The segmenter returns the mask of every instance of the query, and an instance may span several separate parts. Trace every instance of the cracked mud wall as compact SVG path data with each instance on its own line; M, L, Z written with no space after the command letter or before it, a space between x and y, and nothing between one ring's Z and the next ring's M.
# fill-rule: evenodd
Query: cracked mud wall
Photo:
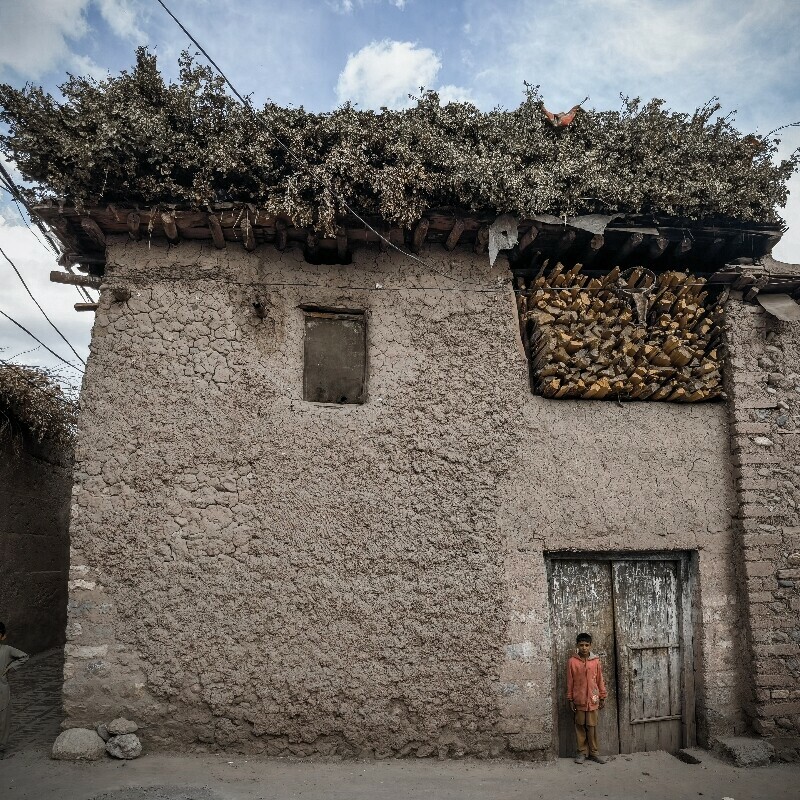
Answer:
M403 257L358 250L349 266L311 266L296 251L213 249L188 242L172 247L118 242L109 247L108 282L132 289L131 300L116 304L107 290L98 309L82 405L72 526L72 567L65 692L68 725L87 724L124 713L140 722L152 747L224 748L273 754L549 756L553 745L550 648L545 550L697 550L702 611L697 609L698 681L710 736L733 732L740 723L732 642L738 614L730 554L731 492L723 406L557 402L531 396L511 288L479 257L426 251L438 271L427 273ZM364 405L329 406L302 401L303 304L364 310L367 314L368 395ZM252 313L254 300L268 309L263 320Z

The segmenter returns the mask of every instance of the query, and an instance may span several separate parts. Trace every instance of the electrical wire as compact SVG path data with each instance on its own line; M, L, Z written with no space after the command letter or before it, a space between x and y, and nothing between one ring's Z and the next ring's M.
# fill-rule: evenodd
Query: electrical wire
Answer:
M162 0L155 0L173 20L189 39L199 50L219 74L232 92L250 112L257 126L261 127L283 149L285 153L297 162L309 172L313 174L315 167L302 159L272 131L266 127L256 113L250 101L241 95L225 74L202 46L173 13ZM337 200L345 209L389 247L437 274L452 280L459 281L452 276L442 272L425 260L399 247L373 227L360 215L341 197L337 195Z
M46 345L42 341L16 320L0 309L0 314L22 330L61 362L80 373L83 374L83 370L73 364L62 357Z
M67 345L79 361L85 366L85 360L79 354L66 337L52 321L37 300L28 286L19 270L14 263L0 247L0 253L10 265L16 274L26 291L42 314L50 325Z

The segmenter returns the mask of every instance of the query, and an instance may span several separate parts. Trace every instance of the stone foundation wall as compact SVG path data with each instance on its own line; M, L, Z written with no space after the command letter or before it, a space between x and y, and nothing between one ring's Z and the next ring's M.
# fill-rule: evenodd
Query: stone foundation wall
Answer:
M767 314L758 304L742 302L741 295L733 295L727 306L726 333L729 347L727 369L730 415L732 426L732 451L739 508L735 526L741 554L740 575L746 606L746 625L750 673L745 705L754 732L771 737L782 758L800 759L800 510L800 325L782 322Z
M215 249L186 242L174 248L120 242L110 245L108 282L132 289L131 300L118 304L105 289L95 323L82 406L72 527L72 569L65 691L67 725L81 725L121 715L136 719L150 747L218 748L283 755L501 755L544 759L553 753L552 657L544 554L552 550L674 550L695 552L697 688L701 740L742 731L739 620L730 519L734 507L724 406L549 401L531 396L513 294L500 266L490 275L484 257L425 252L436 268L428 273L401 256L358 251L349 266L308 266L297 251ZM365 405L330 406L302 401L303 303L367 311L368 381ZM255 300L268 309L263 320L252 313Z
M27 652L36 653L63 644L67 605L67 576L69 561L69 515L72 485L71 454L62 453L47 445L23 439L16 448L6 440L0 442L0 620L6 624L9 643Z

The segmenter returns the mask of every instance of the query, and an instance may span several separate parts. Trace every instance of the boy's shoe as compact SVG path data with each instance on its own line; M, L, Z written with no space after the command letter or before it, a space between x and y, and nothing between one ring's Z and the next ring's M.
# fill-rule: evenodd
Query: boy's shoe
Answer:
M589 755L589 759L599 764L606 764L608 759L598 754Z
M578 753L575 758L574 760L576 764L582 764L585 762L585 758L584 754L580 753Z

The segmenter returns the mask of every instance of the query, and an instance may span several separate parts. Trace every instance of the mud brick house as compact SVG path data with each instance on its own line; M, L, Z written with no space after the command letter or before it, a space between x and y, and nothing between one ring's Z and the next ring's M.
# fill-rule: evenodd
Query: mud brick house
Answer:
M242 157L246 176L267 149L291 178L265 200L259 193L221 201L182 201L174 169L169 201L153 202L143 178L115 177L115 164L158 160L161 146L151 142L92 148L92 190L66 185L75 169L50 137L48 179L20 143L13 152L22 169L67 199L36 207L84 273L77 280L100 289L82 398L71 527L70 615L64 684L66 724L80 726L121 714L137 719L151 747L218 748L271 754L369 756L506 755L537 760L571 752L561 673L576 632L590 629L606 662L610 696L602 731L607 753L712 745L735 734L768 737L783 758L797 757L800 740L800 377L799 268L770 258L783 229L769 208L720 206L749 192L762 174L746 138L702 122L717 155L731 142L730 172L746 161L745 179L699 198L690 215L678 201L619 201L615 213L536 200L540 211L485 198L476 179L472 204L442 190L407 219L364 199L356 217L332 203L327 183L297 200L295 166L284 162L268 134ZM553 148L577 147L595 117L578 115L572 129L556 130L531 97L520 115ZM439 104L429 114L495 117ZM613 175L628 174L618 191L644 178L615 165ZM536 192L543 179L531 180L502 191ZM396 118L388 113L357 118L367 127ZM127 87L128 106L153 94ZM26 142L22 110L11 136ZM388 156L378 154L372 166L392 169ZM698 119L680 122L691 136Z

